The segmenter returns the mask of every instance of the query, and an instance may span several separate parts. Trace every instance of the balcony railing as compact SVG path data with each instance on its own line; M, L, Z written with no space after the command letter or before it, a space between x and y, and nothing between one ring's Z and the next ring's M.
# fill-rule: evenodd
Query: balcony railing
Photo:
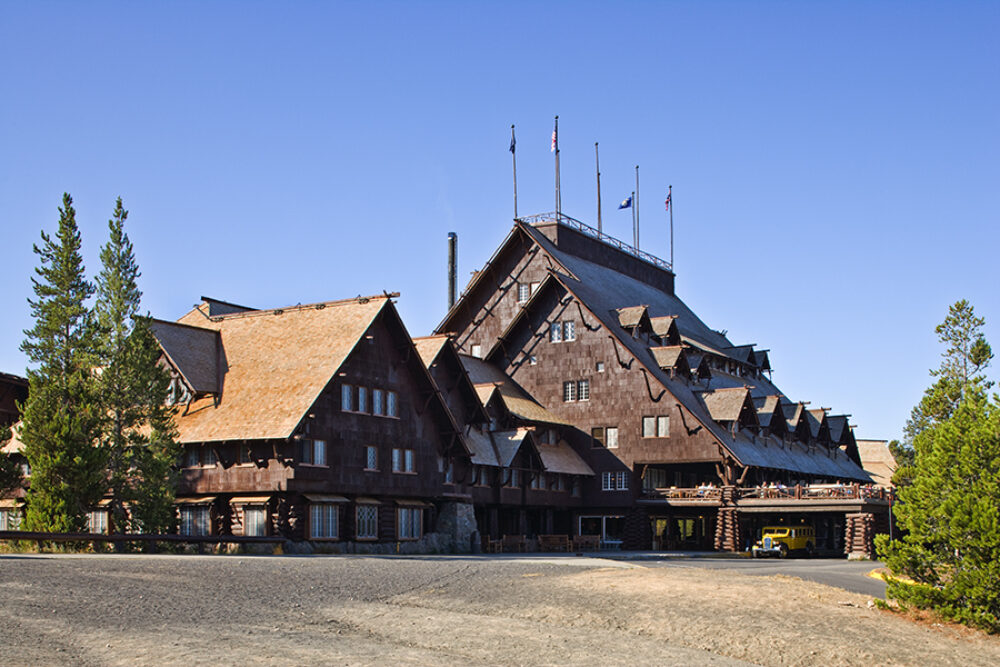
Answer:
M673 271L670 263L660 258L629 245L620 240L562 213L549 212L528 216L519 217L518 220L527 224L536 225L548 222L557 222L614 247L623 252L667 271Z
M781 500L878 500L891 502L893 498L892 490L871 485L851 484L811 484L790 486L778 485L734 488L732 497L736 500L748 499ZM716 502L721 501L724 489L716 486L704 486L705 487L683 488L673 487L649 489L644 491L643 497L647 499Z

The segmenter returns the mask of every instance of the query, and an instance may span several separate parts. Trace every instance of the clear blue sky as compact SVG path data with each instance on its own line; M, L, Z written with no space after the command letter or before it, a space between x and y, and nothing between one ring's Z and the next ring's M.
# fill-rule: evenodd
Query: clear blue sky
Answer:
M564 212L594 225L596 217L593 143L600 141L605 230L628 242L632 219L615 205L633 189L634 165L640 165L642 249L669 256L662 201L668 184L674 185L677 292L713 328L728 330L731 340L769 348L776 382L791 398L853 414L859 437L896 438L940 358L933 328L956 299L967 298L988 321L987 335L1000 352L998 189L1000 177L1000 2L788 2L680 2L436 3L420 2L2 3L0 22L0 370L23 374L22 330L31 326L27 304L39 230L54 231L62 192L74 195L88 269L93 276L116 196L123 196L143 276L144 306L159 318L177 318L203 295L263 308L399 290L399 307L413 336L429 333L445 314L447 232L458 232L462 277L483 264L508 231L512 216L509 126L517 124L520 213L552 210L551 119L559 114Z

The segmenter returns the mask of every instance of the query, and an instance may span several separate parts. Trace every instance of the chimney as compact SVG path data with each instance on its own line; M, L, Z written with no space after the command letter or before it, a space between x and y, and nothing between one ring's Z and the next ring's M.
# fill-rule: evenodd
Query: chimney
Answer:
M448 237L448 310L450 311L455 304L457 299L457 234L453 232L449 232Z

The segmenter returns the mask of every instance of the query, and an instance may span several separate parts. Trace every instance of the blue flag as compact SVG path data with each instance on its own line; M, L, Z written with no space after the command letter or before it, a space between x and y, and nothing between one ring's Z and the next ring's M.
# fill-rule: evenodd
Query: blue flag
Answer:
M632 206L632 195L623 200L620 204L618 208L620 209L631 208Z

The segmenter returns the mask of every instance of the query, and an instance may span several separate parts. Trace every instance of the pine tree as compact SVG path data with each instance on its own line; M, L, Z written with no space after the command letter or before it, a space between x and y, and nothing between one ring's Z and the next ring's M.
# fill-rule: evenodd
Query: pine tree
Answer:
M990 385L982 374L993 354L981 333L983 321L964 300L952 306L947 319L937 329L941 341L949 345L940 369L931 373L938 378L917 407L907 429L912 426L913 462L904 470L908 483L901 488L894 512L905 534L894 542L881 535L877 541L878 550L893 573L908 575L916 584L890 580L886 593L904 605L936 609L944 616L1000 633L1000 532L1000 398L988 396Z
M104 450L96 446L100 416L93 361L94 338L91 314L86 304L94 288L87 280L80 251L81 240L70 195L65 194L60 212L59 227L54 239L42 231L42 246L33 246L41 264L32 280L35 297L29 304L35 323L33 328L24 332L26 337L20 348L37 367L28 370L29 395L23 407L21 437L32 472L25 526L28 530L66 532L77 532L85 529L88 513L102 496L106 487Z
M101 431L101 443L107 454L113 523L116 532L125 532L129 513L135 525L145 532L163 532L172 526L176 459L179 455L171 413L166 405L170 377L158 363L160 350L150 330L148 317L140 315L141 292L136 282L140 275L132 244L124 230L127 213L118 197L113 217L109 222L109 239L101 251L102 269L97 279L97 300L95 308L99 334L100 383L104 420Z

